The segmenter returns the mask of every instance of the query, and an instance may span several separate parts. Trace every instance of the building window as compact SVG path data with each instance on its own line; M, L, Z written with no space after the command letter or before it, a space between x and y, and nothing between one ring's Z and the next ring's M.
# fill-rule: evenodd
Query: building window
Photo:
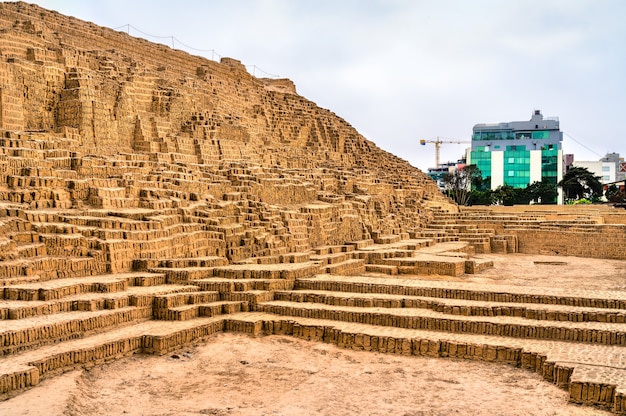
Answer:
M544 131L536 131L532 132L532 139L537 140L545 139L549 139L550 135L550 132L548 131L542 130Z
M610 167L608 166L603 166L602 168L602 172L610 172Z

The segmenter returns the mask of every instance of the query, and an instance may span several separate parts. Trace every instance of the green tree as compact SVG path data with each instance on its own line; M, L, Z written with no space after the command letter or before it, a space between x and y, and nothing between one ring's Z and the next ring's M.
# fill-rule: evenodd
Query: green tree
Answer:
M576 200L583 198L598 199L601 195L602 197L603 187L600 181L600 177L595 175L586 168L582 167L572 166L566 173L561 181L557 185L562 188L567 199Z
M463 168L447 174L443 178L445 189L449 197L455 201L459 205L467 205L469 198L471 189L471 185L481 178L481 170L475 165L467 165Z
M507 206L514 205L527 204L530 202L530 198L527 193L525 188L515 188L509 185L502 185L497 188L493 193L493 199L495 203Z
M493 200L493 191L488 189L483 191L477 190L472 190L469 196L468 205L493 205L494 201Z
M491 186L491 177L487 177L483 178L481 172L481 175L477 175L472 178L472 190L477 191L489 191Z
M526 189L526 193L530 200L540 204L555 204L557 196L557 184L552 183L545 179L544 178L541 182L537 181L533 183L528 185Z

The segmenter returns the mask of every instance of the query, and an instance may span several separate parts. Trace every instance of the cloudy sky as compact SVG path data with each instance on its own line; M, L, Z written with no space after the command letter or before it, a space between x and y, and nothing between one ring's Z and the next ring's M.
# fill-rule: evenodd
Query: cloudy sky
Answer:
M596 160L609 151L626 155L626 1L620 0L179 0L118 0L96 1L62 0L32 0L42 7L213 59L231 57L240 60L252 74L261 77L285 77L294 81L299 94L344 118L369 140L424 170L434 165L435 145L419 146L419 139L470 141L473 124L529 120L534 109L540 109L545 117L558 117L564 134L564 153L574 153L577 160ZM467 144L442 144L441 161L458 160Z

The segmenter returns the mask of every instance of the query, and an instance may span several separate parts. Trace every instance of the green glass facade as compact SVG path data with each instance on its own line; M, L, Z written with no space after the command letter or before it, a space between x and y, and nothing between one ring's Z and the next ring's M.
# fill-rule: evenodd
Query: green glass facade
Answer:
M525 148L518 150L519 146L508 146L504 152L504 183L515 188L524 188L529 184L530 178L530 152L525 150Z
M542 178L554 184L558 182L559 178L558 163L558 149L554 148L547 148L542 150Z
M476 151L471 151L471 163L476 165L480 170L482 178L486 178L491 177L491 152L486 151L484 147L477 147Z

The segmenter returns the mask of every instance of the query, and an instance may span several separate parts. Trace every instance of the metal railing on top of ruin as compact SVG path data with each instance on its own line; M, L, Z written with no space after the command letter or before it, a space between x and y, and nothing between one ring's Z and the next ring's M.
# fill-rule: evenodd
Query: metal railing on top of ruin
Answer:
M117 31L123 28L126 28L125 32L130 36L130 30L131 28L142 35L156 39L170 39L172 49L176 49L176 43L189 50L202 53L202 56L213 61L217 61L222 58L222 55L218 54L215 49L200 49L187 45L172 35L168 36L159 36L150 34L145 32L130 24L126 24L113 29ZM255 77L258 70L270 78L280 78L280 76L263 70L255 65L245 65L247 68L252 68L251 74ZM205 53L210 53L211 57L206 56Z

